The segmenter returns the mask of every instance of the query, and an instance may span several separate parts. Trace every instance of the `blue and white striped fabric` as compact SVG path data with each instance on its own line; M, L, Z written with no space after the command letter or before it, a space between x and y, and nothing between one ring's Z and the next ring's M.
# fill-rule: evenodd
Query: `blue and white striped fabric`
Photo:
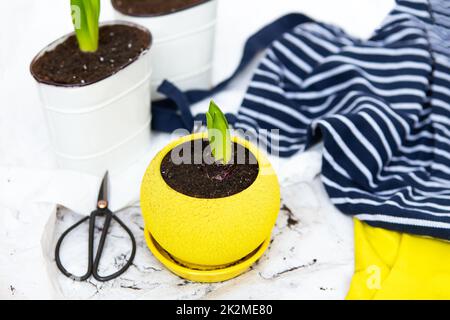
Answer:
M395 8L369 40L363 41L353 38L334 26L312 22L305 23L284 34L268 48L254 75L239 112L236 127L246 130L280 129L280 135L272 146L283 156L289 156L306 148L321 138L324 142L322 180L333 203L343 212L355 216L373 226L450 240L450 1L438 0L398 0Z

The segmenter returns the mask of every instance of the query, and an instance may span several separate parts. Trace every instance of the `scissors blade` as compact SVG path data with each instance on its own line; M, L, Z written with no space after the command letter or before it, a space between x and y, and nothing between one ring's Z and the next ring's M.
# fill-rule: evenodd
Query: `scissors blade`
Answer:
M103 178L100 189L98 197L98 203L102 201L106 201L107 204L108 198L108 172L107 170Z

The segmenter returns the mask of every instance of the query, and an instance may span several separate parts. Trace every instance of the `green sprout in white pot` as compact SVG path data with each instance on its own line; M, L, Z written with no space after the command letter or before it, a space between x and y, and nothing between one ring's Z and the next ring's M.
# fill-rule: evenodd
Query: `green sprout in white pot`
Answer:
M94 52L98 50L99 34L100 0L71 0L72 18L80 50L84 52Z
M35 56L30 65L30 72L38 84L38 89L58 164L61 168L89 173L100 176L107 170L111 171L120 170L137 159L143 150L148 149L150 142L150 110L149 105L152 68L150 52L152 37L149 30L137 24L129 22L125 23L115 22L99 23L101 7L100 0L65 0L67 6L66 17L73 22L73 32L55 39ZM144 131L143 123L147 124Z

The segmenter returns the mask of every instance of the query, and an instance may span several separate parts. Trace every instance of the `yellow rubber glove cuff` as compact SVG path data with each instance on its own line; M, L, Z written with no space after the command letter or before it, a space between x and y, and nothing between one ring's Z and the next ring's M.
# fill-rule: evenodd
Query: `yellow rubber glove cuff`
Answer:
M346 299L450 299L450 242L406 234L373 227L354 219L355 243L355 271L348 294Z

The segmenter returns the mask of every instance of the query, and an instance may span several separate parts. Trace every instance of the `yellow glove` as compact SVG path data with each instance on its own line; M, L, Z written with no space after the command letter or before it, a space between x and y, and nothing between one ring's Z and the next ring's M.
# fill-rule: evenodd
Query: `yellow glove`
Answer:
M373 227L354 219L355 243L355 271L348 294L346 299L450 299L450 242L406 234Z

